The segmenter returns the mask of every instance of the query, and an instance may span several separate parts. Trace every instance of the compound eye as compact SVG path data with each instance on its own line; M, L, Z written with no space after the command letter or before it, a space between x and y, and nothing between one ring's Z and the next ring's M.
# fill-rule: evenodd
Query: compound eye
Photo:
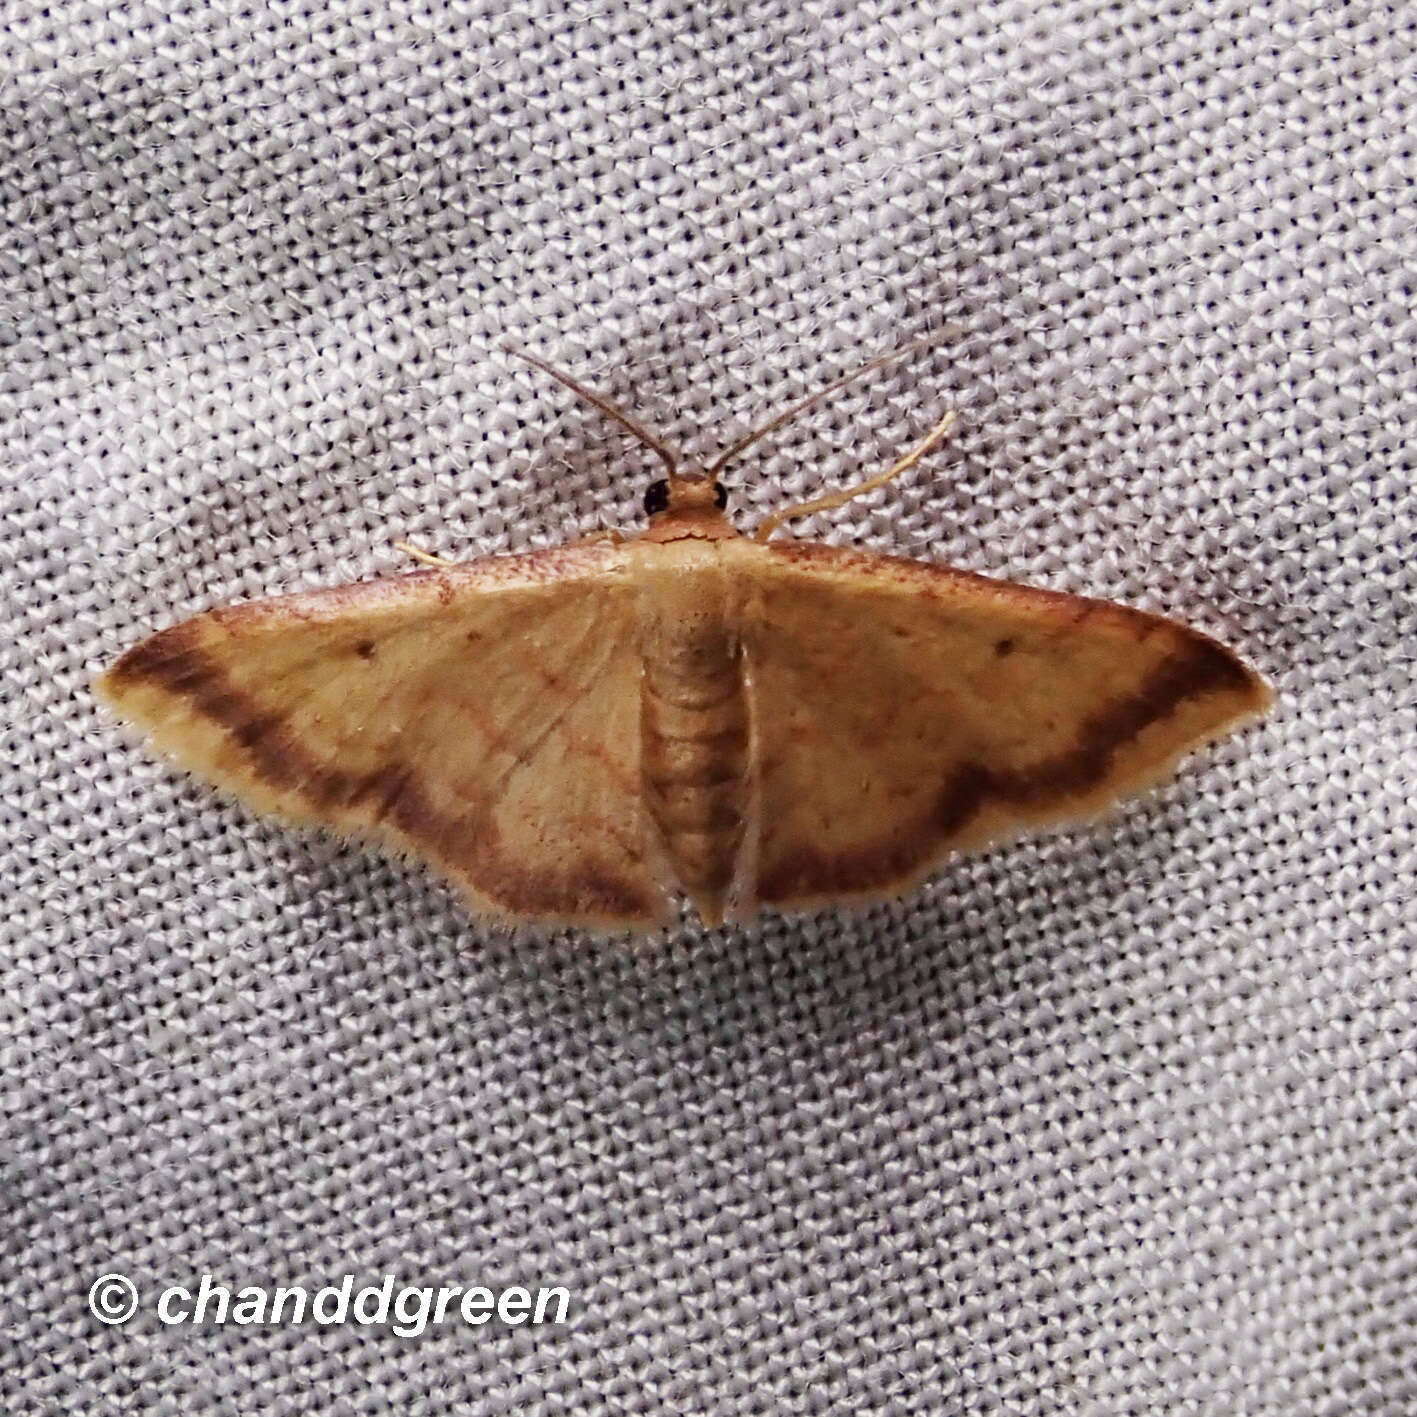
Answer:
M649 485L644 494L643 503L646 514L652 516L667 509L669 505L669 485L667 480L661 479Z
M728 502L728 494L726 489L721 482L715 481L713 486L715 505L720 510L726 509Z

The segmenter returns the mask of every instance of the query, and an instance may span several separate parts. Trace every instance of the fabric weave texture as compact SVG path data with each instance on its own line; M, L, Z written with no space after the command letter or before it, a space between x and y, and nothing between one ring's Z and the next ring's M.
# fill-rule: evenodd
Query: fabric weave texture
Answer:
M705 4L464 0L11 4L0 10L0 555L4 609L0 989L0 1406L13 1414L758 1413L1383 1414L1417 1413L1417 813L1415 387L1417 7L1172 0ZM904 900L705 932L690 920L639 943L474 923L446 887L414 867L254 816L156 760L96 707L90 677L143 634L210 605L413 569L393 540L465 559L636 525L654 457L501 347L523 344L580 375L697 459L855 363L934 331L939 344L852 387L749 453L725 476L739 524L880 469L955 405L957 432L904 480L794 531L1167 612L1231 644L1277 688L1276 710L1108 819L956 860ZM207 1274L225 1285L564 1285L573 1297L565 1325L438 1324L412 1339L378 1325L162 1325L154 1296ZM101 1325L86 1294L106 1272L130 1276L142 1300L130 1323Z

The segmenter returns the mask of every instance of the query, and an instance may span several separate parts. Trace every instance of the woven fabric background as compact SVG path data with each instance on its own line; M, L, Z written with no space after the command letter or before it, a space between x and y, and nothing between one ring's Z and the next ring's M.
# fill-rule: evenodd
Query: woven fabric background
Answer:
M10 4L0 9L0 560L4 581L0 1405L13 1414L760 1413L1403 1414L1417 1412L1417 873L1414 508L1417 6L1176 0L693 4L471 0ZM415 869L253 816L154 760L94 705L90 675L145 632L212 604L412 569L396 538L457 558L522 549L636 521L653 458L500 346L520 342L582 375L698 457L865 357L949 328L941 345L859 384L745 456L728 477L739 522L879 469L954 404L959 433L904 480L797 531L1169 612L1230 643L1277 686L1277 710L1106 821L956 861L903 901L704 933L692 921L637 944L472 924L446 887ZM164 1285L331 1284L347 1274L408 1284L565 1285L573 1302L564 1326L442 1323L408 1339L379 1326L163 1326L153 1308ZM85 1295L107 1271L129 1275L143 1301L128 1325L99 1324Z

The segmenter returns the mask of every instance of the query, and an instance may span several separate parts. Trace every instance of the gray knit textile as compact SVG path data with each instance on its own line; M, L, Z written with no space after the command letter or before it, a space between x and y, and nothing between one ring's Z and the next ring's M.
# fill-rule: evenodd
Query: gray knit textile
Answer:
M451 0L11 2L0 15L0 556L5 624L0 1036L0 1409L15 1414L1283 1414L1417 1413L1417 874L1414 506L1417 4L865 1L720 4ZM476 923L431 872L252 814L158 760L94 703L90 676L145 633L210 605L414 569L394 540L469 559L636 525L654 456L502 347L527 346L587 379L697 459L854 364L933 332L941 342L856 384L749 453L726 476L738 524L878 471L955 405L957 432L899 483L794 527L795 533L1161 610L1224 640L1276 686L1276 710L1106 819L955 860L902 900L705 931L692 917L638 942ZM225 1285L565 1286L565 1323L443 1322L412 1338L379 1324L163 1324L156 1296L207 1275ZM141 1301L129 1323L101 1324L87 1294L107 1272L129 1276Z

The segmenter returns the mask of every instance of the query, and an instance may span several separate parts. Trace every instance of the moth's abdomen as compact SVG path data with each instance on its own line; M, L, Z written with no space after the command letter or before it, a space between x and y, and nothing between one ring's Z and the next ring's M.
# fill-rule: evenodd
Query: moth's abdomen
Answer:
M648 811L680 885L708 922L720 919L744 841L749 797L750 753L749 717L741 646L732 630L720 623L659 623L645 645L641 719L643 780Z

